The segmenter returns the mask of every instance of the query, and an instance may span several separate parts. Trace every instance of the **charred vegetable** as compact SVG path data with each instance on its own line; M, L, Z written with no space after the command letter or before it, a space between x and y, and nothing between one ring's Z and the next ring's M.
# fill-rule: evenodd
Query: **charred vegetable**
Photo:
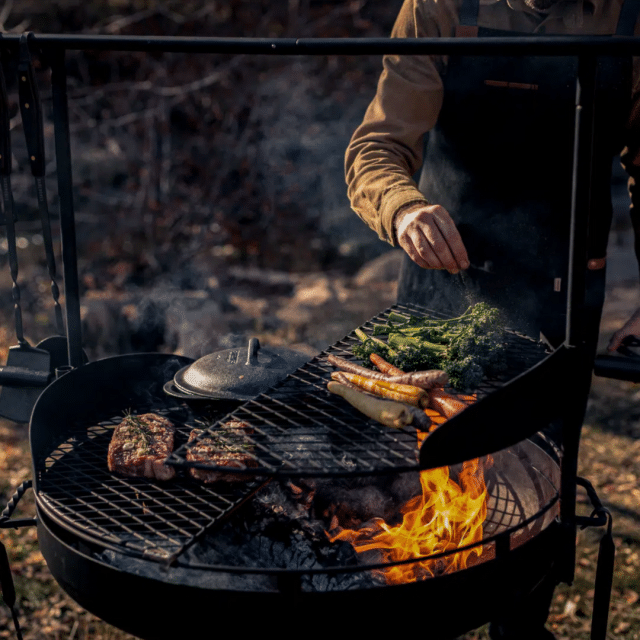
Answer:
M447 384L448 376L444 371L438 370L418 371L406 373L384 361L376 354L372 354L372 361L381 371L369 369L348 360L331 355L327 356L327 361L341 371L375 380L402 385L408 385L425 389L430 389Z
M458 398L448 393L441 389L433 389L429 394L430 401L429 404L429 408L433 409L446 418L450 418L456 415L469 406L469 405Z
M448 374L450 385L459 390L475 389L486 375L494 375L504 369L505 363L504 327L498 310L484 303L476 303L459 317L447 319L426 318L395 312L390 313L386 323L375 325L370 336L359 330L355 331L363 344L353 346L353 353L365 363L369 363L371 354L377 354L391 364L405 371L414 371L418 369L442 369ZM379 336L387 336L383 341Z
M397 428L405 427L410 425L420 430L428 430L431 424L430 420L424 412L414 407L401 402L397 402L376 397L352 387L333 380L326 385L329 391L340 396L364 415L386 426Z
M390 383L382 380L376 380L363 376L351 373L341 371L332 373L332 379L342 382L346 380L352 385L377 396L419 407L426 407L429 402L429 397L426 391L420 388L410 385L394 383Z

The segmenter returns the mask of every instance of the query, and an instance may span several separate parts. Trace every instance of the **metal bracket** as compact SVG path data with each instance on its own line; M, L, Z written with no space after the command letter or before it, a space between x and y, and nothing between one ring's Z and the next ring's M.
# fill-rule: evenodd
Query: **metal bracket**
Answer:
M627 336L617 350L618 355L600 355L596 357L594 364L594 374L597 376L629 381L634 382L640 382L640 353L631 349L640 347L640 340L634 336Z
M588 495L593 507L593 511L590 517L576 517L576 524L581 526L581 530L590 526L606 526L606 531L600 541L598 552L594 592L591 635L591 640L606 640L607 635L608 617L613 578L615 555L615 546L612 533L612 515L601 502L592 484L584 478L576 477L576 483L586 489Z
M31 526L37 524L37 518L29 518L11 519L11 516L17 507L18 503L27 490L32 487L33 483L32 480L26 480L16 490L4 509L0 515L0 529L17 528L24 526Z

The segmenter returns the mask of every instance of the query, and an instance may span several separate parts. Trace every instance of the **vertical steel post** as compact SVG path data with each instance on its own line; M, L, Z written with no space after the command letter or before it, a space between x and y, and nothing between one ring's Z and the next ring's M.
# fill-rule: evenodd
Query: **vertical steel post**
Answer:
M597 72L597 57L592 54L581 54L578 61L578 75L576 93L575 131L572 188L572 197L567 304L567 316L565 345L569 353L567 397L565 405L561 489L561 518L566 530L566 545L561 558L561 580L568 583L573 581L575 570L576 544L576 483L580 437L593 365L594 348L586 304L586 274L588 255L588 233L591 210L591 186L594 140L595 95Z
M71 367L80 367L84 362L84 355L82 347L79 282L78 274L75 218L73 202L73 190L67 93L67 81L65 65L65 51L62 47L52 50L51 64L52 72L51 76L57 176L60 205L60 220L67 329L68 353L68 362Z
M591 210L591 185L594 133L594 111L597 65L597 58L591 54L581 54L578 63L578 77L576 91L576 105L574 151L572 183L571 223L569 251L569 263L566 332L566 346L577 347L584 341L585 272L587 263L588 247L588 229Z

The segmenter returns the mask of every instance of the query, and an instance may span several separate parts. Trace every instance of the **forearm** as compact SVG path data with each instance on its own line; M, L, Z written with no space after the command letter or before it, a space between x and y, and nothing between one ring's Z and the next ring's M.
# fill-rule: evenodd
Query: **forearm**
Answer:
M422 157L421 151L408 148L397 142L390 132L381 132L379 123L371 123L366 120L355 132L345 158L345 171L348 188L347 193L353 209L362 220L376 232L381 239L392 244L396 243L393 222L396 213L403 207L412 203L426 203L426 199L420 192L412 177L421 165Z
M384 240L392 244L396 242L393 223L396 212L409 203L426 202L412 177L421 166L424 136L435 124L441 107L443 94L440 73L443 63L441 59L429 56L400 56L390 55L383 58L383 69L374 99L367 110L362 123L354 133L345 156L345 173L351 207ZM422 2L418 0L405 0L392 33L392 37L435 37L441 34L443 19L434 12L443 11L441 3Z

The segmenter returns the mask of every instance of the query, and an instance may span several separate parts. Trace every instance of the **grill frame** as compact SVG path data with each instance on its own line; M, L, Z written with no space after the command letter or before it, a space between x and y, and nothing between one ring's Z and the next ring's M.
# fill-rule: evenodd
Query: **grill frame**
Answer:
M406 53L420 54L449 53L497 55L578 55L580 66L578 88L587 88L581 95L582 119L575 117L580 145L576 152L570 258L567 340L568 346L577 352L570 371L580 375L586 370L590 373L593 358L581 345L581 315L584 305L584 258L586 254L586 233L589 207L590 133L593 99L588 90L595 76L596 55L632 55L640 52L640 38L511 38L508 42L493 38L482 39L466 38L419 39L401 42L384 39L369 40L259 39L204 39L53 35L31 38L52 61L53 106L56 132L56 157L60 200L69 359L72 368L83 366L77 261L76 257L69 133L66 98L65 50L73 49L168 51L307 55ZM569 424L563 442L566 463L563 468L561 528L554 527L560 552L550 546L549 551L560 564L557 573L562 581L571 582L575 557L575 497L577 470L577 456L581 424ZM47 560L53 567L68 561L76 566L77 574L63 584L82 599L84 594L78 587L79 576L98 575L92 563L84 564L77 539L66 547L64 530L55 532L55 523L47 523L47 515L39 513L39 533L44 547L48 547ZM3 44L11 56L15 56L20 36L15 34L3 34ZM571 398L578 397L586 382L583 376L572 391ZM35 431L33 438L37 443L44 435ZM46 524L51 524L50 534L45 532ZM396 586L396 593L404 591ZM532 566L533 574L539 567ZM364 606L372 607L369 600Z

